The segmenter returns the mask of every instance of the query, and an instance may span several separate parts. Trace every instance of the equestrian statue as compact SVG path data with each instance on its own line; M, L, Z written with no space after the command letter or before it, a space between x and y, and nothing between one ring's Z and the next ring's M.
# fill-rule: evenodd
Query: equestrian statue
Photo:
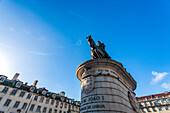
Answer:
M92 38L91 39L91 35L87 37L88 42L91 48L91 56L93 59L102 58L107 58L111 59L111 58L107 53L105 50L105 46L103 42L102 44L99 40L96 46L96 44Z

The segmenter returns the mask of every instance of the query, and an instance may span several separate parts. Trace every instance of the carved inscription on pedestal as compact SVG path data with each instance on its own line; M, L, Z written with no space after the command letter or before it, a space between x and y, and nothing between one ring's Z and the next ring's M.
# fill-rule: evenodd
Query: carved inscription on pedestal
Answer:
M93 104L95 105L90 105L82 107L80 109L81 112L85 111L89 110L88 111L92 110L92 112L95 108L96 110L101 108L104 109L105 107L105 105L103 104Z
M95 96L90 96L83 99L82 98L81 104L82 106L80 110L81 111L83 112L89 110L87 111L92 111L90 110L94 111L92 110L103 109L101 110L105 109L105 105L106 106L104 103L100 103L100 102L105 100L104 96L102 95L93 95ZM86 106L87 103L92 103L87 105Z
M82 99L81 103L82 105L93 102L103 101L104 100L104 96L102 95L96 95L94 96L90 96L83 99Z

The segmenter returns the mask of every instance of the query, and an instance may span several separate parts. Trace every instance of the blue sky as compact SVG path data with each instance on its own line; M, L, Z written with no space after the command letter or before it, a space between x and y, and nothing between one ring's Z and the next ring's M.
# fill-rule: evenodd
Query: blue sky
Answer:
M92 37L97 43L98 39L106 45L106 49L112 59L122 63L127 70L137 82L137 88L135 92L137 96L141 96L159 93L170 90L170 20L170 0L164 0L163 1L157 0L100 0L24 0L0 0L0 74L7 75L10 79L16 72L20 73L19 79L32 84L36 79L39 80L38 87L45 87L51 91L57 92L65 91L67 96L80 100L80 82L76 77L75 72L78 65L87 60L91 59L90 52L90 48L87 42L86 38L88 35L92 35Z

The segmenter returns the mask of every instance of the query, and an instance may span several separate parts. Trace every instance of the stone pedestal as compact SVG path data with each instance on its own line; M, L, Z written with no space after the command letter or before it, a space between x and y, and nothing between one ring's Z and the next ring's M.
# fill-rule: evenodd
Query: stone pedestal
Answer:
M127 71L123 67L121 63L115 61L110 59L106 59L102 58L103 59L95 59L87 61L79 65L79 66L76 71L76 74L78 78L81 82L81 104L80 113L141 113L139 109L137 101L136 102L134 91L136 87L136 83L135 81Z

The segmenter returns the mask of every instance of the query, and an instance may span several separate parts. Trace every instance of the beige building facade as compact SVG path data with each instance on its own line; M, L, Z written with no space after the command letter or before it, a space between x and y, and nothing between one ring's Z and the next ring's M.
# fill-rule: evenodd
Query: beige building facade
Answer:
M16 78L20 75L16 73L12 80L7 79L7 76L1 75L0 76L0 113L79 113L80 103L79 101L75 101L74 99L69 99L71 98L66 97L64 92L60 92L60 94L53 93L44 88L37 88L36 85L38 81L35 81L33 85L29 86L28 87L27 83L23 84L24 83L20 81Z
M164 93L152 95L147 96L139 97L136 98L139 104L140 110L141 108L142 113L170 113L170 92L166 92Z

